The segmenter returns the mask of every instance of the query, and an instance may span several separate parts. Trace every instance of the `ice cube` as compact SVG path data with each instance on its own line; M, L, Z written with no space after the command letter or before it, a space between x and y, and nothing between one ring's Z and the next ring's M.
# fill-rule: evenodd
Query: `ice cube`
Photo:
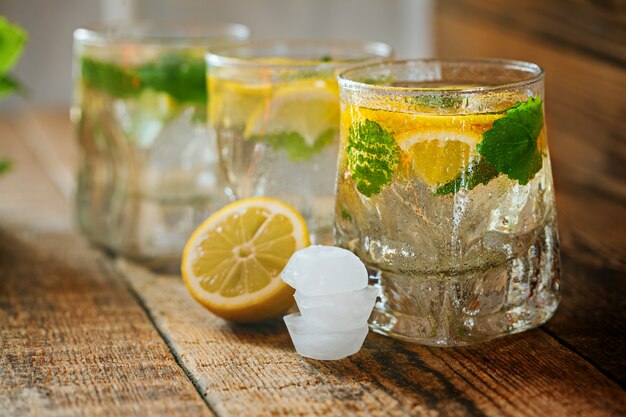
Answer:
M305 295L298 290L294 296L302 317L307 323L330 330L348 330L361 327L366 324L369 317L372 311L378 292L377 288L371 287L367 287L363 289L336 294L319 296L309 296Z
M295 288L304 295L315 296L341 293L366 288L368 281L368 273L362 261L354 254L348 250L331 246L313 245L294 253L281 274L281 278L289 285Z
M364 325L358 328L340 332L326 329L318 327L304 321L300 314L296 313L284 317L290 336L298 354L304 357L320 360L338 360L357 353L360 349L368 332L368 326Z

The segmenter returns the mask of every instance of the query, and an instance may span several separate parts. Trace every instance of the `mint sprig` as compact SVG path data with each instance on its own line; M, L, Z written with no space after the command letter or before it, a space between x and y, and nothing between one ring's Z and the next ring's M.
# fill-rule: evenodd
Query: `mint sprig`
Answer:
M471 190L480 184L486 185L490 180L498 176L499 172L484 159L480 158L471 161L466 170L458 174L456 178L449 182L437 188L435 194L440 196L444 195L457 193L461 189Z
M168 94L177 101L181 103L186 103L205 104L207 100L206 73L206 67L205 60L201 57L197 57L184 53L173 53L163 55L153 62L141 66L136 72L143 86L149 88Z
M357 122L350 127L349 132L347 148L348 169L352 172L352 179L356 181L356 189L366 197L370 197L380 192L383 187L391 182L393 174L398 164L398 154L400 150L395 141L394 137L377 123L366 119L363 123Z
M332 143L335 136L335 129L329 128L321 134L312 145L309 145L301 134L297 132L281 132L264 135L255 135L250 137L249 140L265 143L275 149L282 149L292 161L297 162L306 161Z
M160 92L166 93L179 103L206 104L207 100L206 83L206 72L204 59L185 53L178 52L165 54L153 61L137 67L124 67L108 62L91 58L86 56L81 58L81 73L83 81L89 86L109 94L115 97L124 98L136 96L143 90L148 88Z
M543 124L543 116L542 103L540 97L534 97L523 103L518 103L506 112L505 117L496 120L491 129L482 134L483 140L477 144L477 150L481 157L471 162L466 170L458 175L455 179L438 188L435 192L436 195L445 195L455 193L461 189L471 190L480 184L486 184L501 173L505 173L510 179L516 180L523 185L528 183L542 167L542 155L537 143Z
M86 57L81 58L81 70L82 80L91 87L107 93L115 97L124 98L136 96L142 88L141 80L129 70L123 68L114 64Z
M534 97L523 103L519 103L506 112L506 116L495 121L491 129L483 133L483 139L477 146L477 150L489 164L502 173L524 185L528 183L542 167L542 155L537 145L538 138L543 126L543 116L542 103L540 97Z

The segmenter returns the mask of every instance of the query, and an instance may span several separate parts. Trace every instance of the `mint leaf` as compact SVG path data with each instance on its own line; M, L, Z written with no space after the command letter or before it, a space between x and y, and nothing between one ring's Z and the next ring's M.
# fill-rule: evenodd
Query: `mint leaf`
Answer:
M394 137L377 123L366 119L364 123L357 122L350 127L347 147L348 167L352 173L352 177L356 182L357 190L366 197L370 197L380 192L383 187L391 182L393 174L398 164L398 154L400 150L395 141Z
M125 98L138 94L141 89L141 82L139 78L131 73L131 71L110 63L86 57L81 58L81 72L83 81L89 86L107 93L115 97Z
M144 89L149 88L169 95L179 103L206 104L207 100L206 79L206 71L204 59L184 53L169 53L161 56L154 61L135 68L127 68L111 63L86 57L81 58L81 72L83 81L91 87L107 93L115 97L124 98L135 96Z
M285 151L287 155L292 161L297 162L308 160L314 155L318 153L328 145L332 143L335 136L335 129L329 128L318 137L312 145L308 144L302 135L297 132L282 132L265 135L254 135L248 139L258 142L263 142L276 149L281 149Z
M542 167L542 155L537 146L538 137L543 126L543 118L542 103L540 97L534 97L523 103L519 103L506 112L506 116L495 121L491 129L483 133L483 139L477 146L477 150L491 166L500 172L506 173L509 178L517 180L522 185L527 184Z
M27 39L27 34L22 28L9 22L5 17L0 16L0 75L4 75L7 71L13 67L21 55L22 51Z
M205 104L207 100L206 75L206 69L204 57L195 57L185 53L169 53L161 56L153 62L141 66L136 72L140 79L143 86L162 92L166 93L176 100L181 103L189 102L190 103Z
M441 196L456 193L461 189L471 190L480 184L486 185L490 180L498 176L499 172L492 166L482 158L476 160L472 160L465 171L460 173L455 179L437 188L434 194Z

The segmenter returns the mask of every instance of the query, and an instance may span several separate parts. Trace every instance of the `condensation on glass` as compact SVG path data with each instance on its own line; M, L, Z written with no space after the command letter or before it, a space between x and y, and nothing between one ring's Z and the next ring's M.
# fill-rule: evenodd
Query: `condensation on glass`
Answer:
M334 202L334 185L339 132L339 97L336 76L342 70L351 66L383 60L392 56L394 50L388 45L376 42L341 41L290 40L286 41L256 41L216 50L207 56L209 87L213 100L210 104L210 121L216 131L221 165L228 181L228 188L231 199L264 196L279 198L293 205L307 221L313 243L332 244L332 229Z
M380 294L369 324L373 330L397 338L430 345L449 346L469 344L533 328L547 321L556 310L560 296L559 244L552 176L543 114L544 82L542 68L530 63L494 60L410 60L364 66L340 74L342 121L335 219L335 243L353 251L364 261Z
M115 252L156 267L173 265L179 260L184 243L196 226L217 208L227 202L218 168L214 133L207 126L207 94L204 56L208 48L247 39L248 28L233 24L196 25L173 25L162 23L133 23L108 24L78 29L74 34L74 102L71 114L80 150L75 206L79 226L90 240Z

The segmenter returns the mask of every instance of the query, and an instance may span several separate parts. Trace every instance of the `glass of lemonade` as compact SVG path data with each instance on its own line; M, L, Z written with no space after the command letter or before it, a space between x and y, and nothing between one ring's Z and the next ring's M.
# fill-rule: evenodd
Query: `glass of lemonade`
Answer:
M229 185L228 190L231 199L259 196L270 196L289 202L297 208L307 221L313 243L331 244L339 127L339 97L336 77L339 71L350 65L381 60L391 56L392 50L387 44L366 42L293 40L251 42L212 51L207 57L210 96L209 119L216 131L221 164Z
M369 324L374 331L398 338L429 345L452 346L474 343L535 327L547 321L556 310L560 295L559 246L554 195L543 110L543 70L534 63L496 60L407 60L367 65L347 70L339 76L341 100L341 136L335 217L335 243L354 251L368 266L374 285L379 286L380 296Z
M246 39L249 32L245 26L231 24L171 26L161 23L132 23L102 25L78 29L74 34L74 73L75 85L72 115L81 154L77 183L76 210L79 226L94 243L154 266L170 265L178 261L185 241L197 225L213 211L227 202L217 163L217 152L214 135L206 126L207 99L205 54L209 47Z

